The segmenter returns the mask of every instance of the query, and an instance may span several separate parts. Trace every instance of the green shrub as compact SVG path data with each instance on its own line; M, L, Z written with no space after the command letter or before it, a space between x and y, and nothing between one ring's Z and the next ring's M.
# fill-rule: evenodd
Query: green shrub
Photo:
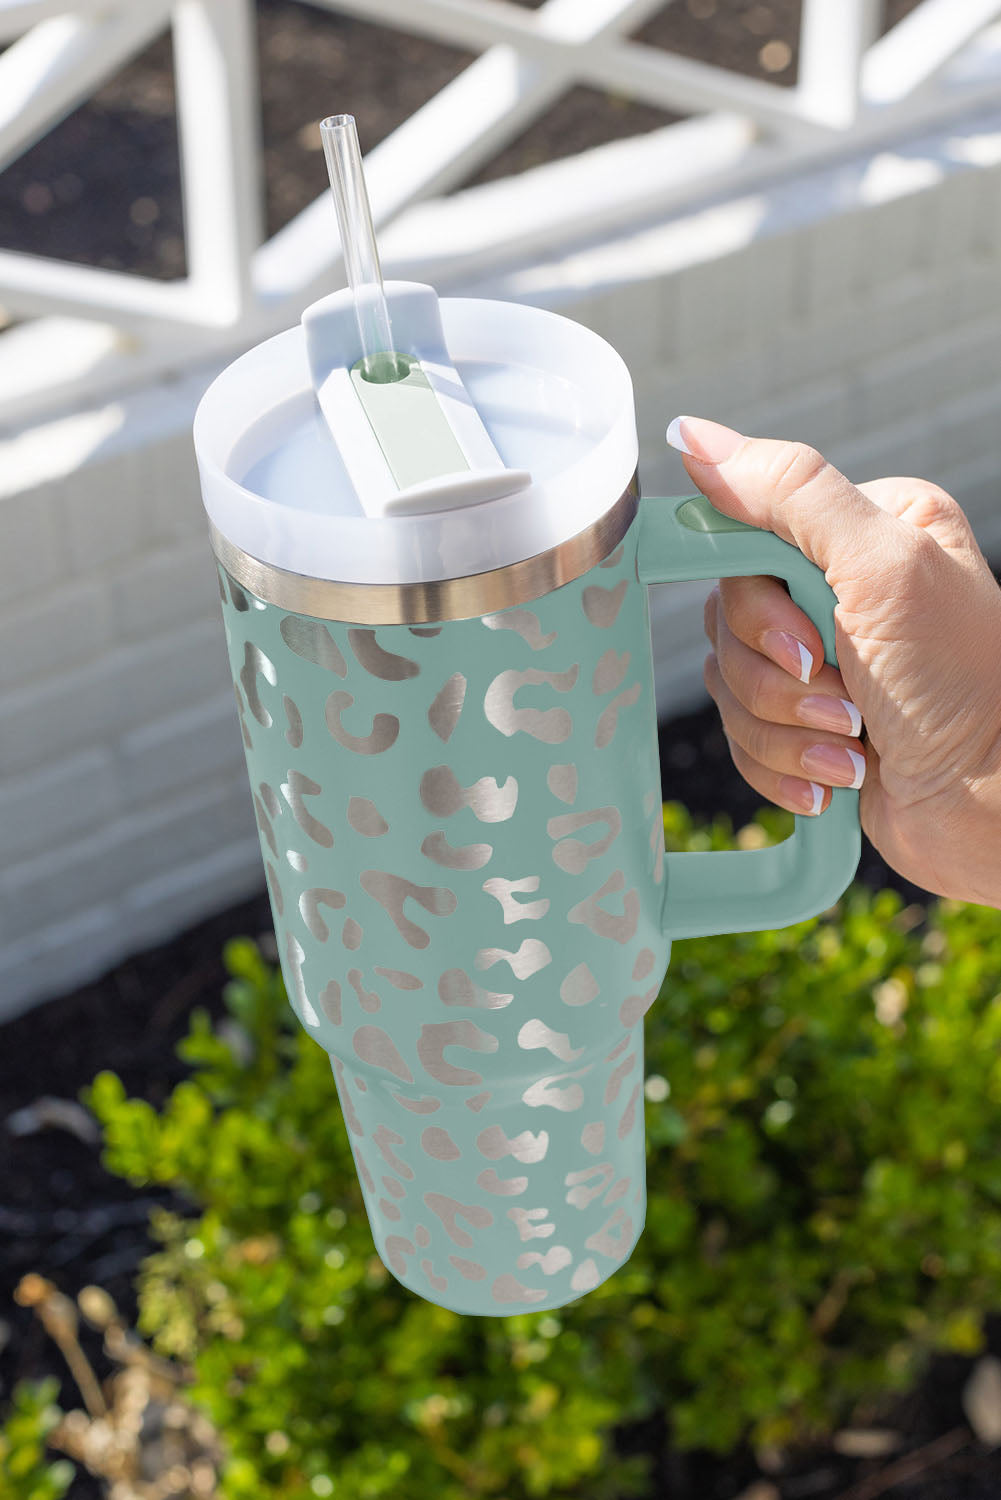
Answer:
M192 1199L190 1216L158 1215L161 1250L146 1262L141 1279L141 1327L161 1352L191 1363L194 1399L205 1407L229 1446L222 1491L232 1500L341 1500L561 1496L608 1500L646 1491L642 1463L617 1453L613 1429L664 1411L677 1443L726 1450L746 1439L775 1446L821 1434L856 1408L909 1385L931 1350L977 1351L983 1314L1001 1306L1001 915L945 902L928 911L856 888L831 915L782 931L677 943L665 989L647 1019L648 1224L631 1261L610 1281L558 1313L465 1319L406 1293L375 1258L326 1057L292 1021L278 976L246 940L227 948L229 1022L216 1030L197 1016L182 1051L194 1070L159 1114L103 1073L89 1098L104 1127L108 1166L133 1181L172 1184ZM679 807L664 815L671 847L722 846L727 829L695 830ZM761 817L772 834L785 828L780 815Z
M23 1382L16 1387L0 1433L0 1498L12 1500L62 1500L74 1476L74 1466L66 1460L53 1460L47 1455L46 1440L62 1415L55 1404L59 1383L53 1378L37 1382Z

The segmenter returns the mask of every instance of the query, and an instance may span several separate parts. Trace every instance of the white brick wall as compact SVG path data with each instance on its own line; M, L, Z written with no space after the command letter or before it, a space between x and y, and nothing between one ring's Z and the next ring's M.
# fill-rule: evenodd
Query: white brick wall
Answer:
M130 951L159 940L261 886L260 864L189 437L191 415L210 372L202 371L20 436L0 466L0 1015L83 981ZM1001 559L1001 159L984 122L972 121L937 142L914 143L897 158L848 163L675 224L649 226L483 285L442 288L534 300L588 323L614 342L634 371L645 491L672 494L690 487L678 459L663 445L664 426L679 411L713 416L748 432L796 436L816 444L856 480L892 472L924 474L946 485L966 506L988 551ZM702 696L701 584L655 589L655 662L662 710L686 709Z

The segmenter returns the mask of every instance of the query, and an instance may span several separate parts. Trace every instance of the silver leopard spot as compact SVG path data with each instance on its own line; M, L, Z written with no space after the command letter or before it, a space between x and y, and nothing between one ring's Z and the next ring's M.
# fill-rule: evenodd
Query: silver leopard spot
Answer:
M276 794L269 783L262 781L259 786L260 797L270 817L277 820L281 814L281 807Z
M485 970L500 962L508 963L517 979L523 980L530 977L548 965L553 960L550 951L545 943L538 939L525 938L515 952L496 948L480 949L475 956L475 964L478 969Z
M622 578L614 587L607 589L598 585L590 585L584 589L581 598L584 613L591 624L599 628L608 628L615 624L628 588L628 581Z
M300 852L292 849L286 851L285 857L290 867L297 873L302 874L307 872L308 868L308 862L305 856Z
M504 1273L496 1278L491 1289L492 1300L501 1305L524 1302L534 1303L545 1299L546 1294L543 1289L534 1289L524 1286L510 1273Z
M518 1176L507 1179L500 1178L495 1168L491 1167L480 1172L476 1179L477 1185L485 1191L494 1195L503 1196L514 1196L519 1195L527 1190L529 1180L527 1176Z
M405 902L412 899L426 911L435 916L451 916L456 909L457 899L453 891L445 888L419 885L402 877L381 870L364 870L359 878L362 889L383 907L399 933L410 946L417 949L426 948L431 940L428 933L405 915Z
M545 898L532 902L521 903L515 900L515 895L522 892L529 893L539 890L540 876L529 876L518 880L510 880L500 877L492 877L483 883L483 890L497 900L502 910L504 924L508 925L523 920L540 920L549 910L550 900Z
M232 578L227 575L230 597L236 611L240 613L249 611L250 606L246 593Z
M594 1121L584 1126L581 1135L581 1145L592 1155L599 1155L603 1149L605 1134L605 1124L601 1121Z
M430 1233L424 1225L419 1224L415 1227L414 1234L414 1239L418 1247L423 1249L429 1247L431 1240Z
M421 853L438 865L447 868L463 870L473 870L481 868L490 861L493 851L492 846L484 843L473 844L462 847L452 848L443 831L435 831L425 837L420 847Z
M523 1165L537 1164L545 1158L549 1144L549 1134L544 1130L536 1134L527 1130L512 1138L507 1138L501 1126L497 1124L484 1128L477 1137L477 1150L490 1161L497 1161L507 1156L511 1156Z
M303 723L301 714L296 704L288 695L284 695L283 700L288 726L285 732L285 737L291 748L296 749L301 748L303 741Z
M372 676L387 681L400 681L416 677L420 670L418 663L412 659L387 651L377 643L375 629L351 628L348 632L348 638L353 652L360 665Z
M515 707L514 699L519 689L547 684L558 692L567 692L575 685L580 667L575 664L563 672L545 672L534 669L517 670L509 669L497 675L488 687L484 700L484 712L489 722L507 737L523 732L544 743L555 744L565 742L573 732L573 723L569 711L561 707L545 709Z
M362 1009L366 1012L372 1014L379 1012L381 1008L381 999L378 994L365 988L362 972L355 967L348 971L348 980L354 990Z
M586 963L582 962L567 974L560 987L560 999L569 1006L583 1006L592 1002L599 993L599 986Z
M329 848L333 846L334 840L330 829L312 815L305 805L304 800L305 796L314 797L322 793L322 788L317 782L295 770L288 770L288 781L281 785L282 794L291 809L296 822L309 838L322 847Z
M469 1097L464 1100L465 1107L471 1111L479 1113L490 1100L492 1096L491 1091L485 1091L473 1096Z
M420 1264L422 1270L432 1288L439 1293L443 1292L447 1289L448 1283L446 1278L435 1273L434 1274L432 1262L428 1259L423 1259Z
M609 556L604 559L599 565L602 569L609 569L618 565L621 560L624 549L624 543L620 543Z
M358 922L353 917L347 917L343 923L341 936L343 946L350 951L354 951L359 948L363 939L363 930Z
M423 988L423 981L415 975L408 972L379 966L375 966L374 972L388 981L396 989L407 991L417 990Z
M536 614L526 608L513 608L501 612L482 616L482 623L488 628L495 631L510 630L515 632L535 651L546 648L554 642L557 637L556 631L543 635L540 623Z
M253 802L256 821L259 828L274 855L278 856L278 848L277 841L272 824L260 799L257 795L253 793Z
M571 1062L583 1055L585 1048L572 1048L569 1035L555 1031L540 1019L534 1018L525 1022L519 1030L517 1044L523 1051L544 1048L562 1061Z
M380 1198L378 1204L379 1208L386 1218L392 1221L399 1221L402 1216L399 1207L385 1198Z
M641 1092L640 1085L636 1084L631 1094L629 1101L617 1128L617 1135L620 1140L624 1139L632 1129L634 1124L637 1106Z
M247 704L254 718L265 728L270 728L273 722L271 714L261 701L258 689L258 677L262 677L272 686L277 685L277 673L274 665L267 656L248 640L245 644L244 662L239 674L239 679L246 697Z
M487 1273L485 1268L477 1262L450 1254L448 1258L450 1262L464 1279L472 1281L480 1281L486 1277Z
M633 1236L633 1221L624 1209L619 1208L605 1224L585 1240L585 1248L617 1260L622 1259L627 1252Z
M403 1256L411 1256L416 1253L412 1241L402 1236L393 1234L387 1237L384 1247L385 1258L391 1270L399 1277L405 1277L407 1270L406 1262Z
M572 1254L568 1247L556 1245L551 1247L544 1253L537 1251L527 1251L519 1255L516 1263L518 1270L525 1270L535 1265L539 1266L544 1275L553 1275L567 1268L572 1262Z
M422 1025L417 1045L418 1056L425 1071L439 1082L451 1086L475 1086L482 1083L482 1075L474 1071L457 1067L446 1061L443 1054L446 1048L455 1047L483 1053L495 1053L500 1046L498 1038L485 1032L468 1018L444 1023L431 1023Z
M515 1224L522 1242L526 1242L538 1238L549 1238L555 1233L556 1225L551 1222L546 1222L548 1218L548 1209L544 1207L528 1209L517 1207L511 1207L506 1214Z
M566 1202L577 1209L582 1210L603 1193L614 1174L614 1164L606 1162L568 1173L564 1180L569 1190L566 1195Z
M575 1270L571 1279L571 1287L574 1292L584 1293L594 1289L602 1280L596 1264L592 1258L588 1258L580 1263Z
M655 955L650 948L644 947L638 955L633 968L631 976L633 980L640 980L646 977L652 969L655 961Z
M361 1060L371 1066L384 1069L411 1085L414 1081L413 1076L391 1038L382 1028L370 1024L359 1027L354 1033L352 1040L354 1051Z
M339 1058L331 1057L332 1065L338 1089L338 1094L345 1121L350 1131L357 1136L364 1136L364 1129L351 1101L343 1064ZM355 1151L355 1158L359 1165L359 1172L361 1175L362 1163L359 1153ZM374 1191L374 1184L369 1175L366 1185L370 1191Z
M374 714L370 734L357 737L343 726L342 714L354 705L354 696L347 691L337 690L329 695L325 707L325 720L330 734L341 745L354 753L372 755L383 753L392 747L399 734L399 721L394 714L379 713Z
M383 1158L392 1170L408 1181L414 1180L414 1174L409 1165L397 1156L393 1148L404 1143L404 1138L384 1125L380 1125L373 1133L372 1139Z
M426 1155L433 1159L441 1161L455 1161L461 1157L461 1151L447 1131L440 1127L427 1127L421 1134L421 1145Z
M461 714L467 687L466 677L457 671L445 683L436 695L427 712L427 719L433 731L444 742L449 741Z
M283 617L279 628L286 645L298 656L342 678L347 675L347 665L342 653L326 627L318 621L293 615Z
M660 990L659 982L653 986L642 995L630 995L623 1001L619 1011L619 1019L623 1026L630 1028L645 1015L656 999Z
M568 920L572 923L585 925L595 936L606 938L621 944L631 941L635 935L639 921L640 903L637 891L631 888L623 895L623 912L619 915L609 913L599 905L604 896L622 891L625 885L625 876L621 870L615 870L594 895L580 902L569 911Z
M481 988L472 981L464 970L456 968L446 971L439 977L438 992L443 1003L449 1006L462 1006L490 1010L503 1009L514 999L513 994L493 992Z
M442 765L430 769L423 774L420 785L420 797L425 808L435 816L449 817L467 806L478 820L485 823L503 822L511 818L515 810L518 796L518 784L514 776L508 776L502 787L493 777L482 777L467 789L461 786L450 767Z
M547 784L551 792L565 804L572 805L576 799L578 787L578 774L576 766L571 763L551 765L547 773Z
M284 975L289 996L294 1008L302 1015L307 1001L304 978L302 972L302 966L307 955L298 940L292 933L287 933L285 950L286 960Z
M620 1092L622 1083L637 1063L637 1054L633 1052L616 1066L609 1078L604 1093L604 1103L608 1105L616 1101Z
M613 1205L627 1195L630 1187L632 1179L627 1176L618 1180L609 1191L604 1200L603 1206L608 1207Z
M266 868L266 876L272 902L278 917L282 917L284 913L284 899L279 879L276 871L271 863L267 861Z
M640 683L634 683L631 687L618 694L603 711L599 718L595 734L595 747L599 749L605 748L613 740L617 727L619 713L621 709L633 706L640 696Z
M621 814L615 806L608 806L555 816L547 821L547 833L551 839L558 840L552 852L553 862L567 873L580 874L585 870L589 862L604 855L619 836L622 826ZM605 833L598 838L588 842L568 836L582 829L596 824L605 826Z
M390 1088L389 1093L394 1100L408 1111L420 1115L425 1115L436 1112L440 1106L440 1101L432 1096L422 1096L417 1099L411 1099Z
M613 648L609 648L601 657L595 667L592 680L592 690L595 695L601 696L618 688L624 680L630 660L630 652L624 651L620 657Z
M490 1227L494 1222L493 1213L478 1204L467 1205L449 1196L434 1192L424 1193L423 1201L441 1222L451 1240L461 1248L470 1248L473 1243L472 1236L457 1223L461 1219L478 1229Z
M567 1086L563 1086L567 1077L573 1078L582 1076L590 1071L590 1065L570 1075L551 1075L537 1080L522 1093L522 1102L531 1107L550 1107L562 1112L573 1112L582 1107L584 1100L583 1088L577 1083L571 1083Z
M353 795L348 801L347 818L350 826L361 835L371 838L381 837L389 832L389 825L379 812L375 804L368 798Z
M341 989L337 980L331 979L321 993L319 1003L324 1016L334 1024L338 1026L342 1024Z
M627 1048L631 1044L632 1038L631 1034L627 1031L605 1057L605 1061L612 1062L616 1060Z
M299 911L312 936L322 943L329 939L329 927L319 913L319 908L322 904L334 910L343 908L346 902L344 894L336 890L328 888L311 888L301 893L299 900Z
M410 633L416 637L425 638L432 638L438 636L441 632L442 627L440 625L431 627L417 627L413 626L409 627Z

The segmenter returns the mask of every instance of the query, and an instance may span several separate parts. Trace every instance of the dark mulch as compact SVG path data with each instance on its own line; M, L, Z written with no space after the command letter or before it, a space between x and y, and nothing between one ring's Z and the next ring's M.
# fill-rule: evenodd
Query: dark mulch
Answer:
M269 908L264 893L148 952L130 958L97 981L0 1027L0 1121L44 1094L72 1100L102 1067L115 1070L132 1093L160 1105L185 1072L173 1051L196 1005L218 1016L224 975L219 954L227 938L248 933L272 944ZM75 1406L79 1398L58 1354L30 1315L12 1303L12 1291L23 1273L38 1270L71 1295L94 1281L106 1287L127 1317L135 1314L134 1274L151 1245L145 1228L149 1209L157 1203L183 1205L161 1189L133 1190L101 1168L98 1150L59 1128L4 1141L0 1156L0 1313L10 1334L0 1356L0 1400L18 1378L54 1373L62 1380L64 1401ZM914 1481L854 1495L848 1488L891 1461L860 1463L825 1452L806 1455L775 1478L782 1500L854 1500L875 1500L885 1492L895 1500L994 1500L1001 1491L1001 1456L980 1448L968 1435L936 1464L934 1444L964 1425L958 1396L971 1361L943 1358L922 1384L888 1419L923 1467ZM735 774L712 706L664 726L661 741L665 789L699 816L727 812L738 827L750 818L761 801ZM657 1494L667 1500L732 1500L760 1472L749 1453L724 1460L674 1451L661 1421L623 1434L624 1445L656 1455ZM924 895L898 881L868 846L861 873L873 887L896 884L908 898ZM72 1489L72 1500L103 1500L97 1481L82 1475ZM99 1369L105 1368L96 1337L86 1336L85 1346ZM991 1329L991 1347L1001 1354L1001 1327Z

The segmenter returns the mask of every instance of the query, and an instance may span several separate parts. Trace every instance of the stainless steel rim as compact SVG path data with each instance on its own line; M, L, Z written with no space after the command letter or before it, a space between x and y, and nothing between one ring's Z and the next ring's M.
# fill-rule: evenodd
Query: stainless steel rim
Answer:
M210 522L211 545L220 564L238 584L260 600L286 610L318 619L372 625L404 624L414 625L472 618L529 602L573 580L601 562L621 541L635 516L638 503L636 476L612 507L590 527L545 552L501 568L462 577L397 585L344 583L302 575L265 563L235 546Z

